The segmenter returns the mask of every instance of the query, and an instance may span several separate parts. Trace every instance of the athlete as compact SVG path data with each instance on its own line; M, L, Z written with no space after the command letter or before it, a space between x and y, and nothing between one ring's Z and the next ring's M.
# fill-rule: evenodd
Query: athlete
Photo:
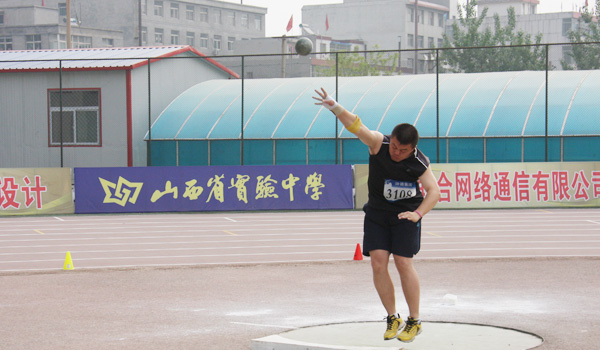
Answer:
M413 265L413 257L420 251L421 228L421 220L439 201L440 191L435 177L432 172L428 159L417 147L419 135L416 127L405 123L397 125L390 135L384 135L380 132L370 130L363 124L358 116L348 111L338 103L321 87L321 91L315 90L318 95L316 105L321 105L333 112L347 130L356 135L369 149L369 158L368 201L363 209L365 213L363 247L363 255L370 256L374 285L387 313L387 327L383 339L388 340L396 338L403 342L411 342L421 332L422 328L419 312L420 298L420 284L418 275ZM402 290L409 310L409 315L405 323L396 310L395 290L388 268L391 255L400 277ZM426 196L420 191L419 181L425 191Z

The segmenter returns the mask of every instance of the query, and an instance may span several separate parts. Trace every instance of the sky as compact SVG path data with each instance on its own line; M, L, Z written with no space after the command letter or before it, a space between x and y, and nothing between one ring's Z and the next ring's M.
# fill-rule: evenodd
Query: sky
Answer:
M267 37L281 36L285 34L289 36L301 35L301 30L298 25L301 23L301 8L305 5L330 4L341 4L344 0L222 0L228 2L261 7L264 7L268 9L266 20L266 27L265 29ZM539 0L538 13L545 13L577 10L585 4L585 0ZM286 33L286 28L289 21L293 15L293 29ZM596 0L588 0L591 6ZM466 3L466 0L459 0L459 3Z

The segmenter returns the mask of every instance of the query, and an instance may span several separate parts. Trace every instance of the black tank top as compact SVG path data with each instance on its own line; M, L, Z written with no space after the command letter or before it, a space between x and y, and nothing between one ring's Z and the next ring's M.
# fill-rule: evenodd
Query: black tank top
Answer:
M389 145L390 135L385 135L379 153L369 156L369 173L368 184L369 196L368 205L373 208L382 210L398 212L416 210L424 198L419 187L418 179L426 170L430 163L429 158L416 148L414 152L406 159L399 162L392 161L389 151Z

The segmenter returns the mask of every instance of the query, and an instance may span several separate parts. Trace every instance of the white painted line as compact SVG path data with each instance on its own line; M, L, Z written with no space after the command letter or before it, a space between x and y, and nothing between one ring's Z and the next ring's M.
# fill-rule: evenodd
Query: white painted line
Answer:
M238 322L233 322L233 321L229 323L235 324L246 325L261 327L275 328L292 329L297 329L297 327L293 327L285 326L274 325L258 324L254 323Z
M62 221L64 222L65 220L61 218L57 217L53 217L57 220Z
M600 225L600 222L591 220L586 220L589 222L595 224Z
M195 251L218 250L223 250L223 247L186 247L182 248L172 248L150 249L137 249L115 250L78 250L72 249L71 251L79 254L86 253L93 253L97 254L106 253L133 253L156 252L183 251ZM283 248L312 248L335 247L345 246L340 244L326 244L322 245L278 245L256 246L241 246L227 247L227 251L249 249L253 250L262 249L274 249L279 250ZM0 256L33 255L31 252L15 252L13 253L0 253ZM298 254L302 252L290 252L272 253L267 252L263 253L255 253L258 255L281 254ZM38 256L44 254L58 254L63 251L47 251L45 252L38 252L32 253ZM256 255L254 254L223 254L219 256ZM309 254L320 253L317 251L310 251ZM351 243L350 244L346 244L349 248L355 245ZM205 256L203 255L190 255L193 256ZM346 251L351 252L352 248Z
M224 219L234 222L239 222L235 220L227 217L224 217Z

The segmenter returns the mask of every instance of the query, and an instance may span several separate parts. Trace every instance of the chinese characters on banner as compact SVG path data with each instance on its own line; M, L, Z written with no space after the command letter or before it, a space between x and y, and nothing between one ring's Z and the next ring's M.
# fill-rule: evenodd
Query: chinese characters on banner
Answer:
M554 170L546 172L539 170L533 174L522 170L520 171L500 171L489 173L485 171L465 172L457 172L453 175L441 170L438 181L441 193L440 203L463 202L469 203L477 201L481 203L492 202L527 202L531 203L548 202L588 201L600 197L600 171L593 171L588 175L583 169L572 173L566 170Z
M436 208L508 208L565 206L600 206L600 163L594 162L582 162L580 163L496 163L474 164L432 164L431 166L441 191L441 197ZM366 181L361 181L361 177L368 177L368 167L356 166L357 184L365 183L357 186L357 208L367 201L366 191Z
M352 209L352 170L350 165L317 165L313 166L234 166L180 167L116 168L75 168L76 213L188 211L245 210L255 210L270 209L276 210L299 209Z
M70 169L50 168L36 169L16 168L14 169L0 169L0 215L8 215L66 213L66 214L74 212L71 183Z

